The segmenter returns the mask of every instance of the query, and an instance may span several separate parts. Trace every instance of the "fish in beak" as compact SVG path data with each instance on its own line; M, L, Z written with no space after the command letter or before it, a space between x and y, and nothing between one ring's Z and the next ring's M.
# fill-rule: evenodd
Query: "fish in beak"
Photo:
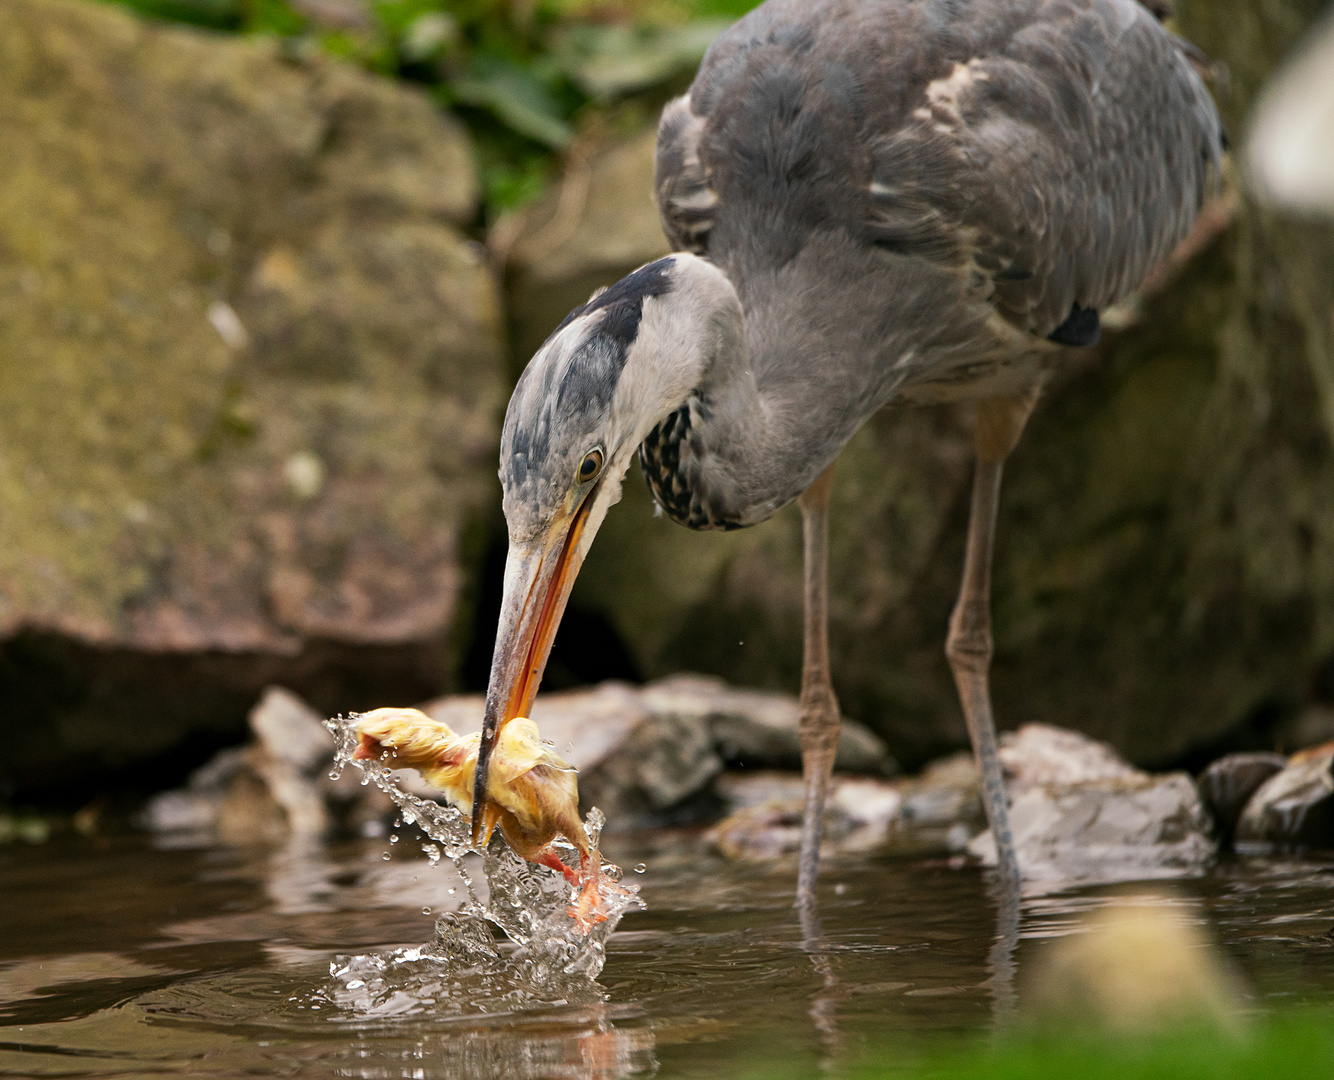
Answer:
M442 792L452 805L484 822L480 839L485 843L496 826L514 851L523 858L561 873L577 892L569 913L584 932L607 917L602 891L604 884L600 857L579 816L577 772L542 742L536 725L528 718L515 718L494 742L492 800L482 813L475 813L474 780L480 735L457 735L446 725L412 708L384 708L359 716L356 727L359 738L354 760L380 758L393 766L416 769L426 783ZM567 839L579 853L579 867L566 866L552 844L558 836Z
M506 565L502 604L487 694L476 768L471 828L474 848L481 842L489 799L488 778L493 751L505 725L516 718L529 716L559 623L588 546L584 534L600 486L595 485L578 499L571 498L542 533L526 544L511 541Z

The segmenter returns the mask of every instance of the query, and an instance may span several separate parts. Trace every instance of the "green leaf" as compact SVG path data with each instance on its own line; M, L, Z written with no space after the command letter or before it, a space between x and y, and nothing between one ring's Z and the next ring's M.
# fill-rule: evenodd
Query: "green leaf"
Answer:
M573 131L563 114L559 103L549 89L528 71L510 62L489 58L477 62L467 75L450 80L448 86L456 100L465 104L487 109L512 130L553 149L564 149L573 138Z
M731 24L724 20L699 20L682 26L651 27L637 28L623 24L596 25L587 24L568 27L553 36L553 51L563 71L591 98L603 99L657 85L698 64L713 39Z

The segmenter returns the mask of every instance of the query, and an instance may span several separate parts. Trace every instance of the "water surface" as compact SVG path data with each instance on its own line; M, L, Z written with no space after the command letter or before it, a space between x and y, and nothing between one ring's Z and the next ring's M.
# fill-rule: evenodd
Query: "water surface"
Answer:
M899 861L869 857L827 863L822 894L820 938L805 939L791 906L793 870L724 862L690 832L607 837L603 848L641 888L648 909L627 913L610 940L599 979L525 985L520 963L501 941L485 961L447 963L431 954L436 918L459 903L460 882L447 861L430 864L407 826L396 844L384 839L271 851L157 846L149 837L57 838L44 845L0 848L0 1076L234 1076L508 1078L724 1077L764 1074L766 1061L814 1075L865 1056L990 1029L1009 998L1004 950L996 951L997 913L984 872L957 860ZM1169 899L1207 927L1241 974L1256 1010L1334 997L1334 864L1314 859L1271 857L1223 861L1200 878L1172 883ZM1069 933L1081 914L1134 886L1075 889L1024 901L1013 958L1021 998L1025 973L1053 937Z

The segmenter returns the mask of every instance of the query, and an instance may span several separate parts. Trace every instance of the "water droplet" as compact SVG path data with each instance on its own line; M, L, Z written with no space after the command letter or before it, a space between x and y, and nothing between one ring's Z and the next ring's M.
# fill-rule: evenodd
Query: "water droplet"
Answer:
M390 844L395 844L399 842L399 835L392 835L389 840Z
M390 853L387 851L382 854L382 861L390 861L391 857Z
M360 782L361 786L366 786L369 784L370 778L368 775L363 775Z
M354 990L362 987L366 984L361 980L351 980L346 985L347 989Z
M641 874L646 872L647 868L646 863L640 862L633 867L635 873Z
M422 914L427 915L431 915L432 911L431 907L427 906L423 906L422 910Z

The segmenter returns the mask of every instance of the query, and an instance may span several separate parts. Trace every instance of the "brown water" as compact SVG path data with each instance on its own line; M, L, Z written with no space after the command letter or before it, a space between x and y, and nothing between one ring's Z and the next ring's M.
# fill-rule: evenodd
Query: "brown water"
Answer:
M606 965L596 982L573 975L563 983L526 984L521 962L502 944L484 961L423 955L440 912L458 906L461 883L447 862L430 863L407 826L396 844L381 840L270 852L156 847L149 838L58 839L44 845L0 847L0 1076L230 1076L516 1078L721 1077L765 1075L768 1062L811 1075L859 1057L868 1047L909 1046L924 1035L985 1031L1009 994L992 976L1014 960L1021 994L1024 974L1051 937L1068 932L1077 916L1128 887L1077 890L1024 901L1014 953L995 948L996 912L981 870L949 862L860 859L827 864L822 900L823 938L805 944L791 906L792 870L731 864L711 854L693 833L607 837L606 851L640 887L648 909L628 912L608 943ZM1274 858L1226 861L1202 877L1173 884L1175 900L1205 922L1239 969L1259 1010L1280 1002L1334 997L1334 883L1334 864Z

